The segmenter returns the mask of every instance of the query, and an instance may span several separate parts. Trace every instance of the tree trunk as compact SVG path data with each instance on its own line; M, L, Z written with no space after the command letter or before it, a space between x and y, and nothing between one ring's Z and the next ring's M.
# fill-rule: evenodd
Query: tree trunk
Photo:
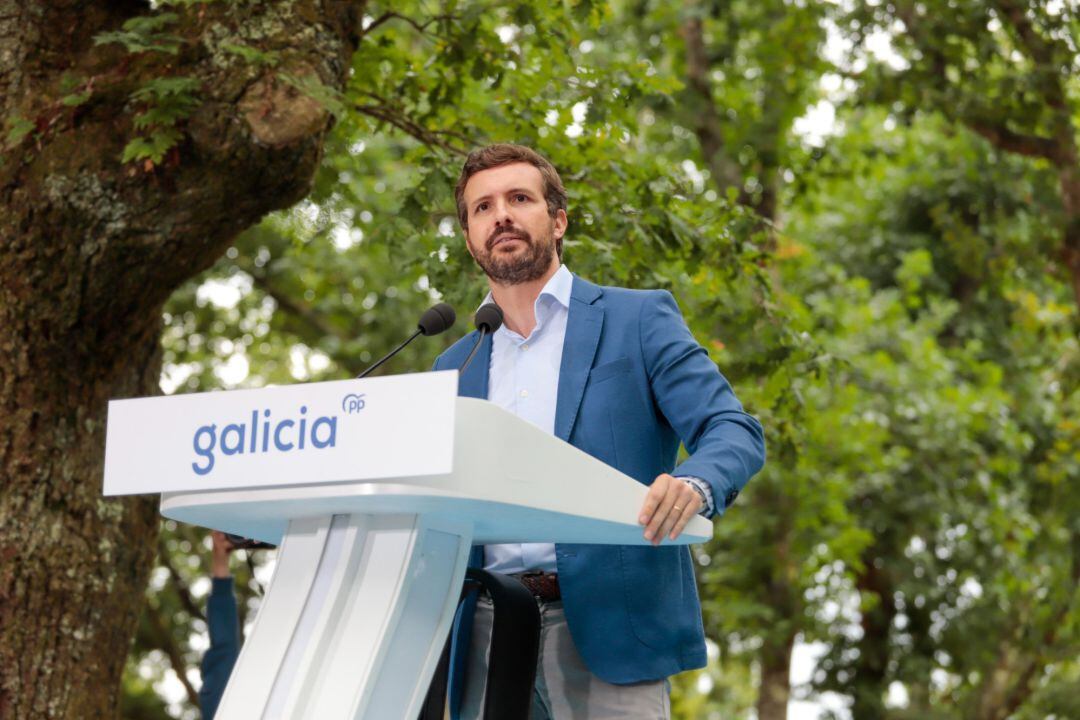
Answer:
M786 720L790 691L790 670L793 647L795 638L794 633L786 633L784 637L777 639L767 639L760 652L761 672L761 681L756 709L758 720ZM786 618L785 623L792 621Z
M773 559L766 582L768 603L774 623L770 630L762 634L762 646L758 654L761 676L756 708L758 720L786 720L791 688L790 683L790 671L793 648L803 610L798 581L799 568L792 559L793 509L788 499L773 493L768 493L759 499L774 513L775 523L772 532Z
M1059 180L1062 192L1063 206L1065 214L1065 226L1061 254L1062 259L1070 278L1079 315L1080 315L1080 168L1076 167L1077 153L1070 145L1065 164L1059 171Z
M858 644L859 654L852 681L853 694L852 717L868 720L880 720L886 716L885 704L886 676L890 654L890 644L891 629L896 613L891 580L884 559L887 555L879 553L883 548L872 546L866 554L864 570L856 578L856 586L863 598L872 597L877 600L874 606L862 612L861 623L863 634Z
M0 718L107 718L117 713L120 678L140 607L157 533L156 497L103 499L101 493L107 400L158 393L160 307L175 288L216 260L236 234L267 212L293 204L307 193L331 119L320 104L279 79L285 73L341 89L355 45L362 5L328 1L195 4L179 13L166 32L179 38L178 53L131 53L116 44L94 45L96 33L119 30L125 19L152 11L141 1L28 3L0 0L0 99L6 142L0 173L0 539ZM131 94L155 78L183 76L198 81L192 113L177 126L181 139L162 163L120 164L122 150L135 133ZM250 64L225 49L233 45L278 52L278 64ZM87 100L71 102L72 92L87 93Z

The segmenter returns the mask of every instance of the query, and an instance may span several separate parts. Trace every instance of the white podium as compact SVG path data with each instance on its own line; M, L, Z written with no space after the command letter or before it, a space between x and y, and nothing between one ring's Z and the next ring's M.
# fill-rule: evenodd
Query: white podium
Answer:
M471 545L500 542L646 544L636 518L647 490L642 484L487 401L456 397L457 372L437 372L269 388L110 402L105 471L105 495L162 492L161 511L168 518L280 544L275 573L219 707L218 718L416 719L453 620ZM695 517L677 543L701 542L711 537L711 523Z

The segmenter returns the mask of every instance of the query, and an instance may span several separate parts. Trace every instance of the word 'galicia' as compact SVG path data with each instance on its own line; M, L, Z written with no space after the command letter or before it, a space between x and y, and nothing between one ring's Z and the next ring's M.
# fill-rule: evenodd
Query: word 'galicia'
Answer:
M306 414L307 406L300 406L300 419L286 419L275 422L270 419L271 411L267 409L263 411L263 421L259 427L259 410L252 410L250 424L226 424L218 437L216 424L205 425L198 428L193 435L193 446L195 453L203 458L202 464L198 461L192 463L193 472L204 476L213 470L215 463L215 450L219 449L222 455L234 455L270 451L271 442L277 451L286 452L305 449L306 445L319 449L336 446L337 417L322 416L315 419L308 430Z

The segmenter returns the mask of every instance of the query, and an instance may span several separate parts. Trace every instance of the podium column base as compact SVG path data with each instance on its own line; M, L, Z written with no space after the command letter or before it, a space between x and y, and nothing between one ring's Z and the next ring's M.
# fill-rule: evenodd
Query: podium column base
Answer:
M377 515L353 514L291 521L280 549L277 568L251 634L241 654L219 709L219 718L347 720L401 718L411 720L418 716L456 610L472 539L472 527L422 515Z

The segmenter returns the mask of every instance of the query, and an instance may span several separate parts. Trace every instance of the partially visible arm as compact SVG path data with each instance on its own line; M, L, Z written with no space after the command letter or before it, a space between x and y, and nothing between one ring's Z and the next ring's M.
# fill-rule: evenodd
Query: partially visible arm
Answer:
M213 577L212 588L207 606L207 620L210 638L210 645L201 662L202 685L199 692L203 720L212 720L222 697L240 650L240 634L236 602L232 577L223 578Z
M669 483L664 487L677 488L681 498L686 493L687 478L699 479L709 486L713 502L713 516L722 514L753 475L763 466L765 458L764 436L760 423L744 411L730 385L688 329L671 294L665 291L653 293L643 308L639 327L641 346L652 390L658 406L691 455L671 472L683 481L677 485ZM679 533L694 513L683 512L681 517L666 517L678 501L653 496L663 489L659 487L647 500L642 516L658 539L676 528Z
M203 720L212 720L222 697L240 650L240 631L234 585L229 566L229 557L233 547L221 532L215 531L211 534L213 539L212 572L212 587L207 606L207 621L210 639L210 647L204 655L201 665L202 685L199 692L200 705Z

